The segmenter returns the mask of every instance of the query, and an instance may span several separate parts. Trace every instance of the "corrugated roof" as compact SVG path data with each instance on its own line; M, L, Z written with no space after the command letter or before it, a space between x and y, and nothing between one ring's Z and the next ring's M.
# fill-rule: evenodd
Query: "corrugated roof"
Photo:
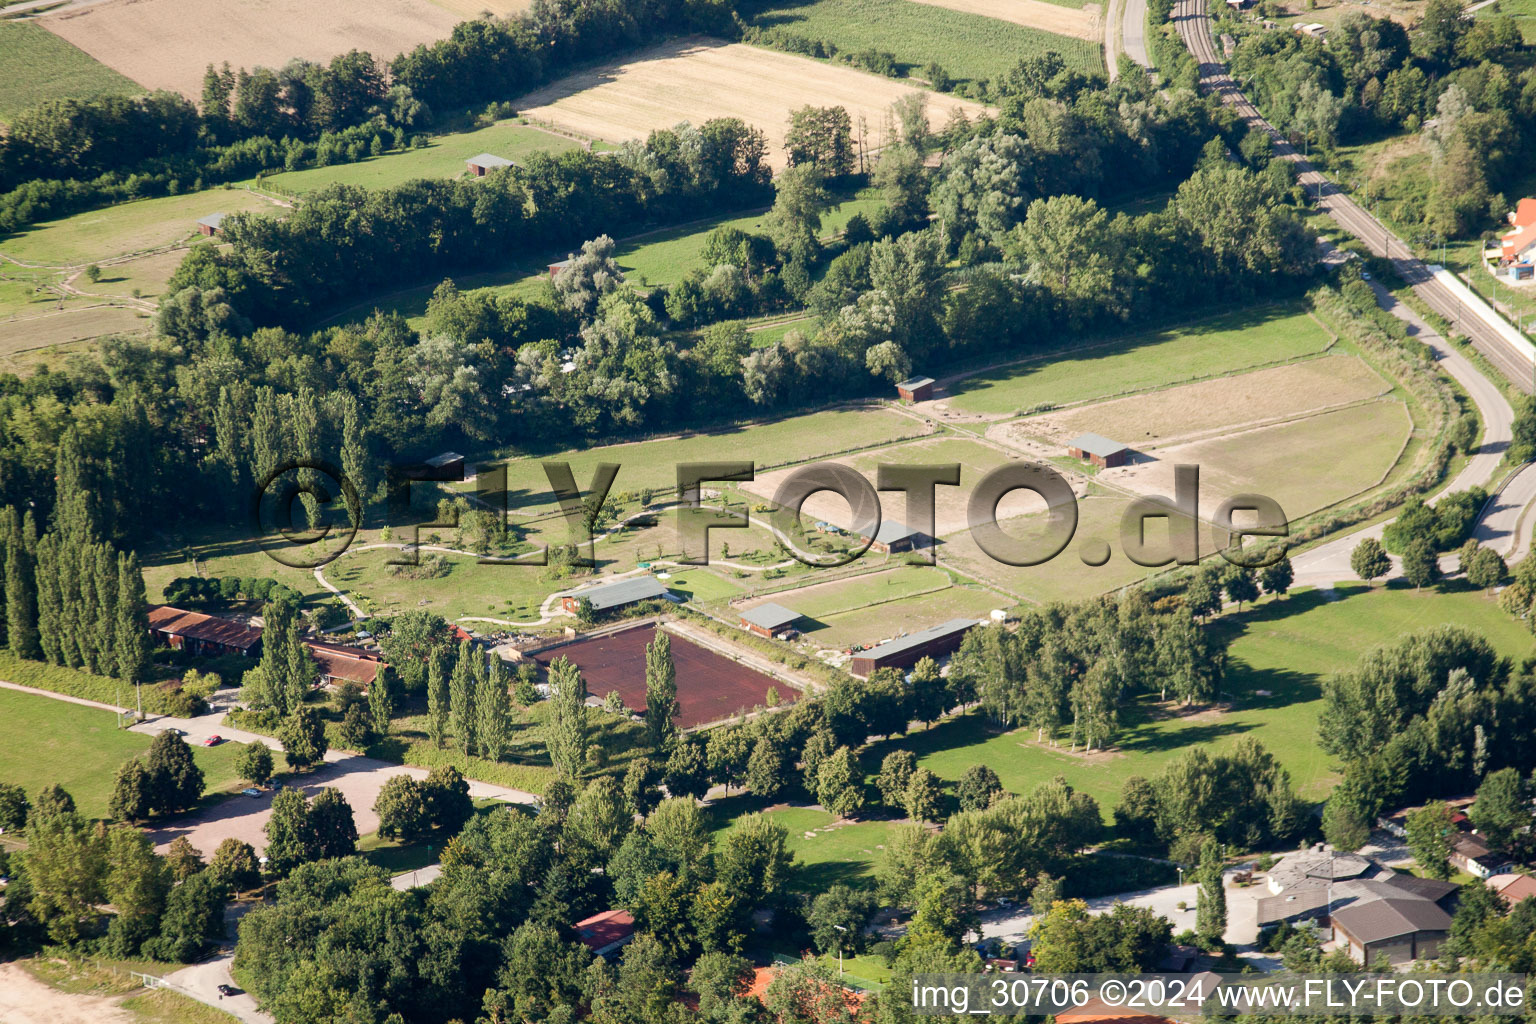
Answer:
M912 530L903 523L892 520L882 520L872 539L881 543L890 544L903 539L919 537L918 531Z
M426 460L425 464L430 467L435 468L440 468L453 462L462 461L464 456L456 452L449 451L440 454Z
M790 623L800 618L800 613L773 602L768 602L742 612L740 617L745 621L769 630L773 630Z
M489 168L495 168L515 166L514 161L488 153L483 153L467 159L467 164Z
M1091 432L1078 435L1068 443L1068 447L1081 450L1089 454L1107 457L1125 450L1128 446Z
M217 230L221 225L227 214L221 212L212 214L199 219L197 223Z
M253 648L262 638L262 630L230 619L217 617L164 605L158 605L148 608L148 621L150 629L243 650Z
M856 654L856 658L867 658L876 659L896 655L927 643L965 631L980 624L978 619L958 618L893 640L866 651Z
M911 390L936 383L933 378L925 376L917 376L896 385L900 389Z
M667 595L667 588L652 576L644 575L638 577L615 581L572 593L571 597L578 599L585 597L590 601L595 612Z

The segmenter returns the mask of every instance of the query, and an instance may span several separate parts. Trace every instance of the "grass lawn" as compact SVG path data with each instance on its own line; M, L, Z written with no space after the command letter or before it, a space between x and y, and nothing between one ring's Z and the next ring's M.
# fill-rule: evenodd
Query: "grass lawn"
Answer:
M115 205L33 225L27 230L0 241L0 252L22 261L53 266L79 265L186 242L196 237L195 221L210 214L258 211L279 214L283 208L246 190L229 188L142 200ZM104 268L103 277L114 277L110 268ZM89 285L82 283L83 290L90 290Z
M0 22L0 122L8 121L23 111L46 100L71 98L86 99L112 95L131 95L147 91L132 80L100 63L82 50L37 24L18 21Z
M926 62L938 62L952 77L962 80L996 79L1011 70L1020 60L1052 49L1060 53L1067 65L1089 74L1105 69L1100 45L980 15L899 0L782 0L754 8L748 22L762 28L778 27L795 35L835 44L841 52L875 50L893 53L902 70L919 73Z
M1009 415L1049 403L1057 406L1222 374L1319 352L1332 343L1332 336L1297 304L1234 312L1179 327L1142 334L1074 356L1051 358L981 373L951 385L948 405L968 413Z
M873 884L874 869L882 862L884 845L896 821L874 820L838 825L833 815L816 807L780 807L763 812L788 830L787 848L796 856L796 869L792 887L798 891L812 893L823 891L832 884ZM717 845L742 814L759 808L752 798L744 796L715 800L712 805Z
M902 565L833 582L818 583L814 571L806 588L776 592L769 599L790 607L805 617L798 627L814 642L825 647L844 647L858 642L867 646L901 631L909 632L959 617L983 618L991 609L1012 605L1012 600L994 591L966 583L959 583L941 567Z
M1022 793L1057 773L1098 801L1107 821L1128 776L1153 776L1172 759L1196 745L1224 746L1243 734L1257 739L1282 762L1301 796L1314 801L1325 797L1337 779L1331 759L1316 745L1321 685L1328 675L1353 666L1364 652L1420 629L1453 622L1485 635L1502 654L1518 659L1531 653L1532 636L1480 592L1415 592L1407 587L1340 586L1333 601L1326 592L1306 591L1280 601L1269 600L1241 614L1227 613L1216 627L1232 641L1224 696L1233 702L1232 710L1184 714L1149 703L1132 710L1116 748L1086 756L1037 743L1032 729L996 733L980 715L966 715L900 740L879 744L861 756L871 772L889 750L899 746L913 749L921 764L952 783L976 762L991 765L1011 792Z
M453 178L466 173L466 159L486 152L520 163L535 152L559 153L583 148L579 142L564 136L509 120L479 130L437 136L425 147L408 149L358 162L275 174L264 178L265 182L279 192L300 195L333 184L355 185L370 188L383 188L422 178Z
M0 779L23 787L31 797L47 784L60 783L75 799L80 812L90 817L105 818L117 768L124 760L147 753L152 737L118 729L113 713L37 695L0 688L0 719L7 723L8 741L0 747ZM233 766L235 743L211 748L194 747L194 757L204 773L208 792L232 789L237 780Z

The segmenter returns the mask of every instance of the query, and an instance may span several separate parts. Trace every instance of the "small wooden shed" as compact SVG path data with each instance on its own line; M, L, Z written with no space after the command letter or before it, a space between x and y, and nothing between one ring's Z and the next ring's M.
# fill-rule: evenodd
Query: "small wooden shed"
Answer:
M486 152L470 158L466 162L470 174L477 177L483 177L491 171L517 165L512 161Z
M1126 445L1111 440L1095 433L1084 433L1072 439L1068 445L1068 452L1072 457L1089 462L1099 468L1112 468L1126 465L1129 460L1130 450Z
M922 376L917 376L897 384L896 388L901 399L910 402L926 401L931 399L935 382L933 378Z
M222 223L227 215L221 212L208 215L196 221L197 231L204 236L211 237L219 233Z

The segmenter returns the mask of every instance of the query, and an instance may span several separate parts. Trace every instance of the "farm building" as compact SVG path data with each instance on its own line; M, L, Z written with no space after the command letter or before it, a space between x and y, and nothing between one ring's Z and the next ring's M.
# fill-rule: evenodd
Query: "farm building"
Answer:
M262 634L260 629L229 619L184 610L166 605L156 605L148 609L149 632L154 639L170 647L200 656L215 656L229 654L252 656L259 654Z
M1307 37L1318 39L1323 39L1326 37L1328 30L1326 26L1320 23L1306 23L1296 26L1295 31Z
M908 667L925 657L940 657L957 649L968 631L979 624L978 620L961 618L952 620L879 645L871 649L854 654L849 670L856 677L866 678L878 669L887 667L902 668Z
M908 528L905 524L891 520L884 520L870 539L870 548L881 553L895 553L911 551L920 546L925 537L919 532Z
M1111 468L1125 465L1129 458L1129 450L1127 446L1111 440L1095 433L1084 433L1072 439L1068 444L1068 452L1072 457L1086 461L1100 468Z
M555 278L560 271L565 269L573 263L573 258L568 258L548 265L548 273L551 280Z
M933 378L922 376L916 376L910 379L897 384L896 388L901 399L905 401L914 402L926 401L931 399L935 382Z
M771 601L741 612L740 623L743 628L758 635L771 638L801 617L799 613Z
M1448 859L1453 866L1477 878L1483 879L1513 870L1514 863L1506 854L1492 848L1482 836L1470 833L1463 833L1453 838L1451 852Z
M476 177L482 177L494 170L517 166L511 160L487 153L483 153L470 158L466 162L470 174Z
M366 688L372 685L379 671L387 665L377 652L356 647L305 640L304 644L310 651L320 669L320 684L328 686L338 686L344 682L351 681Z
M593 915L576 923L575 928L578 938L595 956L610 958L633 939L635 930L633 917L628 911L617 909Z
M430 479L439 480L463 480L465 464L465 457L457 452L447 451L428 459L424 463L431 473Z
M1536 273L1532 266L1536 263L1536 198L1527 197L1520 200L1515 209L1507 216L1512 229L1501 237L1497 257L1503 266L1508 267L1507 275L1517 280L1530 280Z
M1529 875L1508 873L1495 875L1485 880L1486 884L1504 898L1511 909L1526 899L1536 898L1536 879Z
M223 213L215 213L199 219L196 223L197 229L200 234L210 237L219 233L221 226L227 215Z
M606 611L647 600L664 597L668 593L666 587L653 576L645 575L633 578L613 581L563 596L561 600L563 608L574 615L582 598L589 599L594 612Z
M1283 895L1260 898L1257 902L1257 922L1261 930L1286 922L1316 921L1320 927L1332 927L1334 938L1356 959L1364 963L1385 952L1394 962L1434 955L1450 921L1449 910L1460 889L1455 883L1397 873L1371 861L1375 869L1366 875Z

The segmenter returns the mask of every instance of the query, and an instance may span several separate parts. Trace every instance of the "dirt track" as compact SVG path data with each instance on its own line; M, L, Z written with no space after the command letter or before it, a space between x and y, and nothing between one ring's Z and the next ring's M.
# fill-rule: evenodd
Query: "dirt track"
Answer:
M133 1024L134 1017L119 1006L119 997L84 994L67 994L43 983L16 963L0 964L0 1024Z

